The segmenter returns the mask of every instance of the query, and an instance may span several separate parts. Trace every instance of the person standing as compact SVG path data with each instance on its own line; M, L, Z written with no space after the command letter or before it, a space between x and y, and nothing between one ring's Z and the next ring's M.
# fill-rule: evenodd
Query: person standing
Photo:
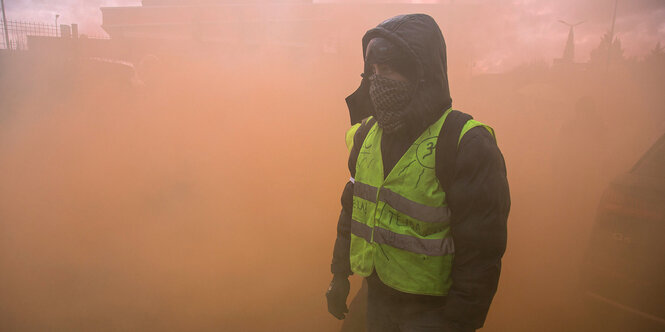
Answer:
M367 331L474 331L483 325L498 284L502 257L505 251L510 198L504 159L496 143L493 129L464 113L453 110L448 84L445 40L435 20L426 14L409 14L390 18L367 32L362 40L365 63L360 87L346 99L353 125L347 133L347 146L350 150L349 167L351 179L344 187L331 268L333 279L326 294L329 312L340 320L346 317L350 274L356 274L365 278L367 285Z

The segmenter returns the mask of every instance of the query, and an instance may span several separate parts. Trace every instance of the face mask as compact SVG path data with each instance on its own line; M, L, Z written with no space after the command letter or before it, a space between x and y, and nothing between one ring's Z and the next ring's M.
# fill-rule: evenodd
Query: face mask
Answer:
M395 80L374 74L369 78L370 82L369 95L375 110L375 117L379 126L387 133L396 132L403 128L405 124L406 107L409 103L413 95L413 83Z

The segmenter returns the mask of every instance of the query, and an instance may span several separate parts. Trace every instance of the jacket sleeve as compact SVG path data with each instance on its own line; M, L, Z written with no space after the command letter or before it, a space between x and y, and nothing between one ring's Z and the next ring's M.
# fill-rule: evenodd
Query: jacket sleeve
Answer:
M460 143L453 177L447 193L447 198L451 213L451 231L455 246L455 255L452 268L452 286L448 294L444 314L446 321L462 330L477 329L482 327L497 288L501 267L501 259L506 249L507 231L507 220L510 207L510 198L504 159L492 135L483 127L476 127L468 132Z
M348 276L352 274L350 266L350 248L351 220L353 200L353 184L350 180L345 186L343 191L341 200L342 206L341 212L338 220L337 231L337 235L334 246L333 257L331 267L331 272L336 275Z
M350 254L351 226L353 203L353 181L349 181L345 186L342 194L341 201L342 207L338 221L336 241L334 245L333 256L331 267L331 273L346 276L353 274L350 267ZM356 164L361 144L359 141L364 139L367 129L365 121L361 124L354 125L347 133L346 138L346 144L350 151L348 163L349 172L352 178L355 177L355 172Z

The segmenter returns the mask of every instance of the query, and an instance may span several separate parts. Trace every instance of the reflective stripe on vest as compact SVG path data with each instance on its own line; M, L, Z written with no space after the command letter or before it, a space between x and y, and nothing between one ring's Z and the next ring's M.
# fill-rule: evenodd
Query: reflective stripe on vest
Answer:
M396 233L379 227L374 228L374 242L381 244L385 244L399 249L430 256L441 256L454 253L454 244L451 237L440 239L423 239ZM366 242L371 242L372 228L355 220L352 220L351 231L353 235L363 238Z
M434 223L441 222L449 222L450 212L447 206L433 207L427 206L408 199L386 188L381 189L359 182L355 182L354 187L354 196L362 198L371 202L376 203L376 192L379 190L379 200L383 201L401 213L422 221Z
M439 183L435 170L435 148L443 123L451 110L447 110L442 117L423 132L395 165L390 173L384 177L381 150L382 130L375 123L362 143L356 165L351 232L351 266L354 273L368 277L374 270L385 284L400 291L417 294L446 295L452 283L450 275L454 253L454 246L450 230L450 211L446 202L446 196ZM461 136L473 127L485 125L471 119L465 126Z

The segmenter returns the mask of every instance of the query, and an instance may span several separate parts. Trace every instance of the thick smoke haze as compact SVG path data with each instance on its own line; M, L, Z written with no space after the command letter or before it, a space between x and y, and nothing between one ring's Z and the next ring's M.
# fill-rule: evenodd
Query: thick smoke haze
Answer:
M563 20L571 23L586 22L576 28L577 61L589 60L589 53L598 43L602 34L609 30L614 7L614 0L563 0L559 1L539 0L494 0L481 2L473 0L441 0L440 3L476 5L475 22L439 22L443 30L456 28L456 24L463 23L472 39L465 41L471 45L465 45L474 60L473 72L498 72L508 70L524 62L537 61L550 61L561 56L568 32L568 27L558 21ZM102 22L99 6L140 6L140 0L62 0L58 1L34 0L8 0L6 4L9 18L52 23L56 14L61 14L60 23L80 23L82 33L100 36L106 35L100 26ZM660 0L620 0L617 15L616 36L621 39L628 57L643 57L659 41L665 43L665 3Z
M240 33L235 48L217 44L185 44L188 51L174 55L162 50L114 61L72 52L0 51L0 331L339 331L343 323L328 315L324 294L331 278L330 265L342 190L349 177L344 135L350 123L344 98L359 85L362 66L360 39L365 31L387 17L350 10L333 27L354 27L340 38L339 53L304 47L247 44ZM665 10L662 0L620 0L616 26L627 60L617 56L608 68L604 54L591 59L603 33L609 29L614 1L477 0L464 1L447 1L460 16L433 12L447 39L451 90L454 107L493 127L506 161L512 201L507 248L500 283L483 331L496 332L590 332L647 331L643 326L587 304L580 275L601 194L616 176L627 172L665 130L665 52L651 52L659 41L665 43ZM138 1L5 1L10 19L50 22L60 13L60 24L79 23L83 34L102 35L100 6L139 5ZM576 28L577 64L553 65L553 59L561 57L569 29L557 20L586 22ZM331 26L306 26L292 34L326 35ZM360 286L360 278L353 276L349 303ZM152 44L142 41L131 45L135 51ZM80 39L77 50L91 40Z
M58 24L79 24L81 28L81 32L93 36L102 36L106 35L103 29L101 28L102 18L100 6L109 6L140 5L140 1L132 0L63 0L54 1L42 0L9 0L5 2L6 13L8 20L17 20L29 22L36 22L54 24L56 15L60 15L58 20Z

